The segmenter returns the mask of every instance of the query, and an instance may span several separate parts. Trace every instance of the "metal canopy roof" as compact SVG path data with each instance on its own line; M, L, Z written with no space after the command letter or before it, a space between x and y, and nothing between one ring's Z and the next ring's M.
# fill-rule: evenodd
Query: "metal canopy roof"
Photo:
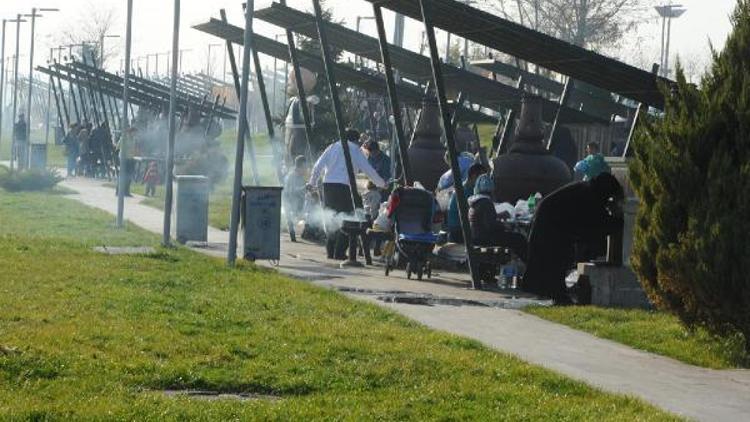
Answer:
M429 12L434 25L459 36L576 79L655 107L663 108L664 98L658 88L657 80L671 84L669 80L605 56L547 35L502 18L453 0L429 0ZM419 0L366 0L418 20L422 20Z
M518 109L524 92L512 86L501 83L449 64L443 64L443 76L449 95L455 97L459 92L463 92L471 102L493 110ZM256 11L255 17L280 27L291 30L311 38L317 39L318 35L314 16L274 2L271 7ZM332 45L379 63L381 62L379 43L377 38L371 37L337 24L326 22L326 29L329 34L329 41ZM430 58L394 45L389 44L392 66L400 71L403 77L422 83L432 80ZM609 116L602 116L601 113L587 115L574 108L566 107L562 118L569 123L589 123L596 122L605 123L609 121ZM557 102L545 101L544 110L544 118L549 121L554 119L558 106Z
M339 82L345 85L354 86L371 93L383 94L385 90L385 79L378 74L365 72L343 64L335 64L335 71ZM210 21L193 26L193 28L240 45L243 44L244 29L213 18ZM287 45L257 34L253 34L253 41L255 49L260 53L285 61L289 61L289 53ZM300 66L317 73L324 73L324 64L320 56L297 50ZM424 96L422 92L416 85L402 84L397 87L400 99L405 103L420 104ZM471 110L462 110L462 116L475 121L488 121L495 122L497 118Z
M39 66L36 70L49 75L57 76L64 80L80 85L85 89L89 89L88 80L93 78L91 87L96 91L100 90L106 95L118 98L122 95L124 78L79 62L72 62L67 64L56 64L49 68ZM136 105L146 107L157 107L169 104L169 92L163 90L159 84L130 75L128 87L132 102ZM205 103L201 98L178 92L177 104L179 109L186 111L190 106L205 114L210 113L211 104ZM226 107L216 107L215 116L226 119L235 119L235 111ZM100 84L95 83L97 78Z

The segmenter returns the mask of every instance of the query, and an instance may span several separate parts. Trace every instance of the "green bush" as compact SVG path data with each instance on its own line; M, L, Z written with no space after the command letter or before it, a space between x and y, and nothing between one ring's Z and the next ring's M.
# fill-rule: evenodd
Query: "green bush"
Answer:
M52 189L63 179L56 170L24 170L22 171L16 171L12 173L8 171L0 172L0 187L10 192L31 191L44 191Z
M669 93L663 118L647 122L639 131L634 144L636 158L630 164L630 172L635 191L642 202L637 218L632 263L652 301L658 306L674 313L689 325L703 325L717 333L738 332L743 334L746 347L750 351L750 191L750 52L750 2L739 0L733 16L734 30L721 53L714 52L713 65L698 87L687 83L682 70L678 68L677 87Z

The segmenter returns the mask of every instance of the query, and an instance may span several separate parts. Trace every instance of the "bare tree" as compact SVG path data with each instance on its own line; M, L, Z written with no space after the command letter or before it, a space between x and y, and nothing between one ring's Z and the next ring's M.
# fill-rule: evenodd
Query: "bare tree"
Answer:
M653 0L478 0L482 5L508 19L580 46L599 50L614 46L631 30L646 18Z
M68 22L67 26L62 29L58 38L59 43L64 46L75 45L79 47L74 47L73 54L80 58L81 44L88 46L83 50L87 54L94 54L98 65L104 67L107 62L118 55L119 45L115 42L105 43L103 55L100 50L102 38L106 35L111 35L113 28L117 22L117 13L115 8L111 6L105 6L97 2L90 2L76 14L77 18ZM101 57L103 57L103 63L98 63ZM87 61L91 57L85 57Z

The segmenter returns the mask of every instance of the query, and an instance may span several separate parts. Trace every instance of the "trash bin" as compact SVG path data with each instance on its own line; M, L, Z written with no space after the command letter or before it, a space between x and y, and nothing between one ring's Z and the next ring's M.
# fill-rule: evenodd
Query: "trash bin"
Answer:
M176 184L175 219L175 237L179 243L185 243L189 241L207 242L208 222L209 180L207 177L198 175L175 175Z
M41 170L46 169L47 159L47 145L40 143L32 143L30 146L31 151L30 158L30 169Z
M243 191L243 219L244 235L243 258L250 260L278 260L280 256L281 210L281 187L244 186Z

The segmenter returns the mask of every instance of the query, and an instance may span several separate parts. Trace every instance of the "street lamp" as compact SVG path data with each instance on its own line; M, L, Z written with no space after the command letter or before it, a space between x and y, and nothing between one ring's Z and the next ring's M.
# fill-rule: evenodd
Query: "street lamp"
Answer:
M364 20L372 20L376 19L372 16L357 16L356 25L356 32L360 33L361 21ZM360 65L361 66L365 65L364 64L364 60L359 56L355 56L355 65L359 59Z
M662 18L661 54L661 63L660 61L663 77L669 77L669 54L671 35L671 20L674 18L678 18L685 13L687 9L678 4L679 5L668 5L656 6L655 9ZM666 27L666 39L665 36L665 25Z
M31 146L31 117L33 78L33 68L35 32L35 23L36 17L43 17L36 12L55 12L60 10L56 8L32 8L32 13L24 16L31 17L31 33L29 65L29 82L27 104L27 131L28 135L27 144L27 159L30 158ZM24 166L28 163L22 163Z
M105 35L103 32L100 37L99 43L100 53L100 60L99 64L101 69L104 69L104 39L107 38L120 38L120 35Z
M18 14L16 20L8 20L8 22L16 22L16 43L14 67L13 101L13 110L12 121L15 121L17 112L18 80L19 47L20 45L20 23L27 22L21 18L21 14ZM13 171L15 146L15 137L13 133L12 138L10 162L10 170Z
M211 42L208 46L207 64L206 69L206 74L209 78L212 76L211 69L211 49L214 47L219 47L223 46L223 44L215 43L211 44Z

